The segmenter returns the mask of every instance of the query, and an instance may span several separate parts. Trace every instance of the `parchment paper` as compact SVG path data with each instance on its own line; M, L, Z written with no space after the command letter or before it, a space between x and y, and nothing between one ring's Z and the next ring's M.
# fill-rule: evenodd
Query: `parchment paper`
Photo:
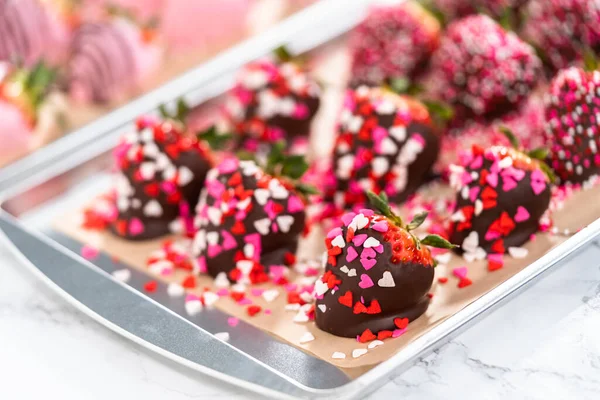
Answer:
M359 358L352 358L352 350L368 347L354 339L336 337L319 330L313 322L303 323L292 322L296 312L285 311L284 307L287 302L287 294L282 287L269 284L256 286L267 289L279 289L280 295L275 301L268 303L261 297L248 296L254 303L272 311L270 316L262 312L253 317L249 317L244 306L237 305L231 298L222 298L214 304L218 309L247 322L293 345L341 368L349 375L357 376L394 355L408 344L512 276L525 268L555 246L566 240L565 236L540 233L535 240L525 245L529 252L526 258L520 259L504 256L504 268L493 272L488 272L487 261L468 263L461 257L454 255L448 264L436 267L436 277L431 292L433 296L431 304L426 314L409 324L407 331L400 337L386 340L383 345L370 350ZM342 46L325 47L314 56L320 60L316 68L320 78L328 85L323 97L323 106L313 127L315 133L311 139L313 147L311 156L318 158L329 153L333 142L333 129L340 104L342 93L340 81L347 75L347 60ZM80 211L73 211L57 220L56 229L81 242L89 244L111 255L115 256L133 268L147 272L146 261L149 254L160 247L164 239L138 243L127 242L107 233L86 231L80 228L81 215ZM565 203L564 208L555 213L554 222L561 232L565 229L575 232L600 216L600 186L575 194ZM323 231L315 229L309 238L303 240L301 247L301 256L319 259L324 250ZM466 288L457 288L459 279L452 275L452 269L464 266L468 267L467 277L474 283ZM439 186L428 190L427 197L454 196L448 187ZM158 276L154 278L170 282L181 283L187 273L177 272L171 277ZM198 280L196 293L200 294L203 287L212 287L212 278L202 275ZM316 340L300 345L299 340L307 331L312 333ZM333 352L342 352L346 354L346 359L332 359ZM449 278L446 284L440 284L438 278Z

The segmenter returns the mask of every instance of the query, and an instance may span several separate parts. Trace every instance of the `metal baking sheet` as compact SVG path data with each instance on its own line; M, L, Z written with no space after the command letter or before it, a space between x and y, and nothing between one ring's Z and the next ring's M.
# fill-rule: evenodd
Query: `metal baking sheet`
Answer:
M159 290L154 294L143 293L140 288L147 279L144 274L132 270L132 279L125 285L113 279L110 273L125 267L105 254L92 263L78 256L82 244L55 231L52 227L53 220L64 210L77 206L109 184L108 171L111 164L110 152L117 138L138 114L151 110L157 105L184 95L195 104L214 97L230 86L233 72L244 63L268 52L282 43L289 43L295 53L307 50L325 42L348 29L359 20L364 10L357 0L355 11L345 0L322 2L329 6L329 18L319 22L328 29L316 39L314 20L317 16L308 13L279 35L258 40L260 50L241 49L246 54L224 59L236 63L232 65L218 63L204 76L202 70L135 106L127 108L116 116L118 122L108 120L90 134L91 140L59 147L40 167L30 166L35 172L1 196L0 226L12 248L34 273L76 307L110 329L155 352L201 372L260 393L283 398L360 398L401 373L419 359L448 341L540 276L600 235L600 219L594 222L520 272L411 343L399 353L357 378L352 379L331 365L240 321L238 328L227 343L220 341L213 334L227 330L227 315L217 310L208 310L191 317L183 309L181 302L174 302ZM339 22L342 15L349 16L344 23Z

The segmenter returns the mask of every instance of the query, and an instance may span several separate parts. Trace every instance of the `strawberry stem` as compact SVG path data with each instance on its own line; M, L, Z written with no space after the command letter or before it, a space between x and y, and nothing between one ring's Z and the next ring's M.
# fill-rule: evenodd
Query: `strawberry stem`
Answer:
M266 164L263 168L266 173L275 176L290 178L289 179L297 191L305 196L320 193L317 189L311 185L299 181L308 169L309 166L303 155L287 154L285 152L286 145L284 141L279 141L273 145L267 159Z
M191 110L189 106L182 97L177 100L175 112L168 111L165 104L161 104L158 108L159 113L162 118L177 121L185 126L187 122L187 118Z
M211 149L218 150L225 148L230 141L233 137L233 135L229 133L221 132L214 125L203 131L196 134L197 139L205 141Z

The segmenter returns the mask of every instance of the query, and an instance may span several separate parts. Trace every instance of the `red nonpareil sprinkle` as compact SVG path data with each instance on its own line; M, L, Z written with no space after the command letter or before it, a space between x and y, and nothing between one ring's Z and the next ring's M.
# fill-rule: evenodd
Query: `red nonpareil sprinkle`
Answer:
M440 284L444 284L447 283L448 279L447 277L440 277L439 279L438 277L438 281Z
M183 280L182 285L185 288L192 289L196 287L196 279L193 275L189 275Z
M358 341L362 343L370 342L371 341L377 339L377 336L373 334L371 330L369 329L367 329L359 336Z
M152 280L153 281L149 281L144 284L144 290L151 293L156 291L158 284L156 281Z
M471 285L472 283L472 281L468 278L464 277L466 278L461 279L458 284L458 288L464 288Z
M250 317L254 316L262 310L261 306L255 305L250 305L249 307L248 305L247 312Z

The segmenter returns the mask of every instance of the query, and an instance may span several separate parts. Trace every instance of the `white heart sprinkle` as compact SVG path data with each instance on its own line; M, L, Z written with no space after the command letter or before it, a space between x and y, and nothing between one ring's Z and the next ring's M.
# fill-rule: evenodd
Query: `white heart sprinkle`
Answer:
M215 245L217 244L219 239L219 235L218 232L208 232L206 235L206 239L208 244L211 245Z
M174 283L170 283L167 288L167 292L169 296L174 297L179 297L184 295L185 291L185 290L181 285Z
M222 213L218 208L214 207L208 207L207 210L207 215L209 220L213 225L218 226L222 223L221 222Z
M281 215L283 216L278 216L276 219L278 225L283 233L285 233L289 232L292 225L293 225L295 218L289 215Z
M352 268L354 269L349 270L348 275L349 277L353 277L357 275L356 270L357 269Z
M287 311L298 311L300 308L300 304L298 303L294 303L290 304L286 304L284 308Z
M252 258L254 255L254 245L248 243L244 245L243 251L245 256L249 258Z
M163 214L163 210L162 207L158 201L154 199L151 200L147 202L143 209L144 216L145 215L149 217L159 217Z
M225 272L221 272L215 277L214 284L217 288L225 288L230 286L230 282Z
M141 176L144 180L149 180L153 179L156 171L155 164L152 162L145 162L141 163L139 171Z
M202 303L198 300L190 300L192 301L187 301L185 304L185 309L188 315L193 316L197 314L201 311L203 307Z
M382 278L378 280L378 286L383 287L395 287L395 282L392 275L390 271L385 271Z
M186 166L180 166L178 172L178 182L180 186L185 186L193 180L194 176L193 172Z
M319 304L318 307L319 310L324 313L326 312L326 308L327 309L325 304Z
M389 169L389 163L387 159L383 157L377 157L372 160L371 164L372 168L372 172L375 177L380 177L387 173Z
M222 341L227 342L228 342L230 338L230 334L227 332L220 332L214 334L214 337Z
M272 179L269 183L269 189L273 198L278 199L284 199L288 197L289 192L285 188L278 180L274 179Z
M306 291L299 294L300 298L306 303L311 303L315 300L313 295L311 294L313 293L307 292Z
M125 283L129 281L131 277L131 271L128 269L120 269L122 270L117 270L112 272L112 276L118 281Z
M344 359L346 358L346 354L341 352L335 352L332 354L332 358L335 359Z
M464 250L468 252L474 252L477 248L479 245L479 239L478 234L476 231L472 231L464 240L462 244L463 251Z
M395 155L397 151L397 146L395 142L389 137L384 137L381 142L380 144L381 154L391 155Z
M399 142L403 142L406 138L406 128L403 126L395 126L389 129L389 131L390 135L397 139Z
M373 237L368 237L363 244L363 247L366 248L376 247L380 245L380 242L376 239Z
M293 319L294 322L299 323L304 323L309 321L309 317L308 316L305 312L301 311L299 311L295 316Z
M264 218L254 222L254 226L259 233L264 236L268 234L270 230L269 227L271 222L268 218Z
M274 289L270 289L272 290L266 290L264 293L263 291L262 297L266 300L264 301L270 302L274 301L279 295L280 294L278 290Z
M343 235L338 235L331 241L331 245L334 246L341 248L344 248L345 246L345 242L342 236Z
M380 346L384 344L384 342L379 340L375 340L370 343L369 342L368 348L371 349L375 348L376 347Z
M326 293L329 289L328 285L324 282L319 279L315 282L314 291L317 296L321 296Z
M259 189L261 188L254 190L254 196L259 205L264 206L266 203L270 195L269 191L266 189Z
M253 262L249 260L240 260L236 262L236 268L238 268L244 276L248 276L254 267L254 262Z
M303 336L300 338L299 342L303 344L306 343L313 341L315 338L313 334L309 332L305 332Z
M340 269L340 271L347 274L349 271L348 267L345 265L343 265Z
M525 258L528 254L529 251L525 248L519 247L510 247L509 246L508 251L511 256L516 259L520 259Z
M207 291L203 293L204 304L208 307L211 307L219 298L219 296L215 293Z
M479 199L478 198L475 202L474 209L474 214L477 216L479 216L483 210L483 204L481 200Z
M366 349L354 349L352 352L352 357L354 358L358 358L362 356L368 352L368 350Z
M351 223L350 222L350 227L352 227L356 230L362 229L362 228L366 227L369 222L368 218L363 215L365 214L360 213L354 217Z

